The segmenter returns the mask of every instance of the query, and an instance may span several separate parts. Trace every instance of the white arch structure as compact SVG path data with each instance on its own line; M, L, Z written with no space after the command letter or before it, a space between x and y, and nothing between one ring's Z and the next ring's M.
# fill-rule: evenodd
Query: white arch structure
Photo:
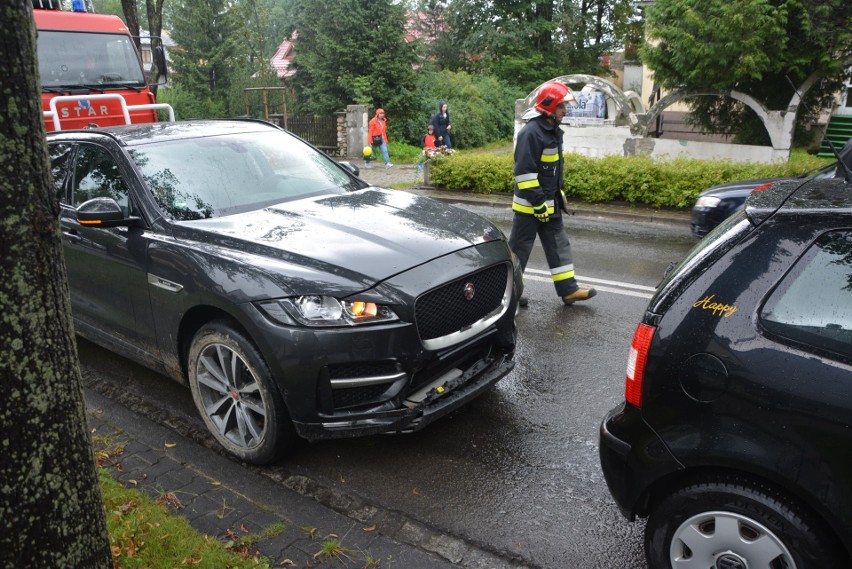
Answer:
M795 92L785 110L771 110L750 95L736 90L720 91L700 91L676 90L668 94L646 111L639 96L630 91L625 92L608 80L595 76L583 74L565 75L551 79L570 86L580 84L593 86L607 95L608 109L614 125L596 128L601 129L612 129L621 125L629 126L629 136L622 134L623 154L653 153L655 146L673 142L684 145L686 141L664 141L647 137L656 120L666 108L685 99L701 96L727 96L739 101L753 110L763 123L771 142L771 149L764 147L747 147L762 151L765 160L786 160L790 153L797 114L803 98L823 76L822 72L815 72L803 82ZM521 113L534 105L538 88L521 101L523 108L518 107ZM711 145L721 145L726 143L704 143L688 142L693 148L702 149ZM586 136L602 137L599 131L586 131ZM572 132L572 139L582 138L583 133L579 130ZM740 151L747 149L746 145L736 145ZM846 58L845 65L852 64L852 58ZM730 152L734 157L737 152Z

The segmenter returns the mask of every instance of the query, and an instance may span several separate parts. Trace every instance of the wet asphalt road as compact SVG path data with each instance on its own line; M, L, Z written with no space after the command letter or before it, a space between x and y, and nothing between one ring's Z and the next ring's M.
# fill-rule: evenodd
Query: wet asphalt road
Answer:
M552 289L541 249L536 247L525 277L529 306L518 315L519 339L516 368L496 389L417 434L389 435L305 445L276 468L294 474L300 474L408 516L491 551L521 559L533 568L645 569L640 523L631 524L622 518L608 494L599 465L597 451L598 426L603 415L622 400L626 354L635 326L668 263L681 259L696 241L681 227L574 218L568 220L579 282L599 288L599 295L587 303L564 308ZM108 378L145 397L156 394L171 415L198 422L188 390L81 340L80 349L84 377ZM510 219L504 210L466 206L493 219L508 235Z

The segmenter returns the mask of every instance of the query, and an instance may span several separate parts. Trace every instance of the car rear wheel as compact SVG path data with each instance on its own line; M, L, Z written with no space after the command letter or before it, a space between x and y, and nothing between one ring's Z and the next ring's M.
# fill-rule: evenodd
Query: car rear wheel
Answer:
M296 435L285 407L262 357L254 345L241 333L225 322L210 322L198 330L191 343L188 358L189 381L195 403L209 431L224 448L244 461L255 464L264 464L274 461L296 441Z
M810 513L770 488L733 476L729 476L685 486L665 498L651 513L645 531L645 550L649 566L656 568L795 569L828 569L841 567L836 546L827 536L821 524Z

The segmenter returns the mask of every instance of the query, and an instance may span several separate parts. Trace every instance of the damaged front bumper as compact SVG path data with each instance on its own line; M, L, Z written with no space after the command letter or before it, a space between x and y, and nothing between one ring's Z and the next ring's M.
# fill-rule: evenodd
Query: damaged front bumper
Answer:
M448 372L412 393L366 410L353 410L347 413L336 412L333 416L320 416L320 423L293 422L299 435L309 440L319 440L399 432L415 432L443 416L460 407L489 389L515 368L511 356L498 351L475 362L460 373Z

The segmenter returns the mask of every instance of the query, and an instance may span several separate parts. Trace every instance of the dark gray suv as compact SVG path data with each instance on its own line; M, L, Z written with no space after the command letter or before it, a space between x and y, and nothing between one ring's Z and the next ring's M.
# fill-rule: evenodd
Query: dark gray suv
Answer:
M260 464L274 460L300 437L314 439L417 430L489 389L512 369L520 275L503 234L485 219L426 198L369 186L348 170L291 134L265 123L245 121L197 121L138 125L48 134L54 179L61 204L61 227L76 331L84 337L189 385L201 416L220 445L243 460Z

